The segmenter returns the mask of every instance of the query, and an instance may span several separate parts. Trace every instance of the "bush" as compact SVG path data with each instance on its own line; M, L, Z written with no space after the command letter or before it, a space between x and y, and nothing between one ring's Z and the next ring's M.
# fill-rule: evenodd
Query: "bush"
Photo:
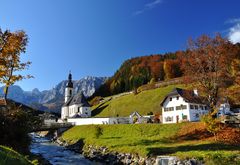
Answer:
M219 119L214 118L209 114L205 115L203 115L201 119L201 121L205 123L206 127L207 130L215 136L215 141L216 139L216 134L221 128L220 122Z
M94 128L94 138L98 138L97 139L102 135L103 135L103 129L98 125L97 124Z
M154 119L154 123L160 123L162 121L160 119L161 115L159 114L155 114L154 117L153 121Z
M153 112L148 112L147 115L153 115Z
M37 116L33 116L33 112L30 112L24 109L23 107L19 106L19 107L14 104L15 103L11 103L9 104L8 105L8 109L0 111L0 143L1 145L5 145L13 148L18 151L23 153L27 153L28 151L28 147L31 141L30 136L29 138L28 134L33 128L39 124L40 120Z

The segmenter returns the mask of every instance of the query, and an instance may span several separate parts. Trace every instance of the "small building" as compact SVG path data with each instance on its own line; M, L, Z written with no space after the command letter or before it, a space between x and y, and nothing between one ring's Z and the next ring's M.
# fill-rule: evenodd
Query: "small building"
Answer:
M61 115L61 119L72 118L90 117L91 117L91 111L90 106L82 92L79 93L75 95L73 95L73 86L72 77L71 73L69 73L68 80L65 90L65 102L63 106L62 105Z
M200 116L208 113L208 108L204 102L204 98L198 95L198 94L197 90L188 90L177 88L175 88L165 97L161 103L162 109L162 123L176 123L186 121L198 121L200 120Z
M227 98L225 97L221 99L220 99L217 104L217 106L219 110L217 114L218 117L226 115L231 115L235 113L230 110L230 105Z
M131 113L129 117L130 121L131 124L136 123L141 123L141 119L144 118L136 111L132 113Z

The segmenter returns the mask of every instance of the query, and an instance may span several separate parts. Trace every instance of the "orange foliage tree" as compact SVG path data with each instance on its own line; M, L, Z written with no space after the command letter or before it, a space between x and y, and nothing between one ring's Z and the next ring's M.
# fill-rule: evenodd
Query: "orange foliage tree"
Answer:
M164 67L163 65L165 75L165 79L170 79L174 78L179 77L182 75L182 72L180 68L180 64L178 60L165 60L164 63Z
M201 35L198 39L194 40L190 39L188 43L188 48L183 58L181 67L183 70L185 75L187 75L189 82L195 82L196 85L200 87L208 99L207 99L209 106L211 110L211 116L215 115L217 110L216 106L219 95L219 90L227 85L231 80L230 68L232 60L235 54L232 50L233 46L227 39L223 38L218 34L213 38L206 35Z
M0 28L0 82L4 84L5 86L5 91L4 89L5 95L5 99L7 98L8 90L9 86L13 85L16 81L19 81L23 79L30 78L33 76L27 75L26 76L19 74L14 74L14 73L27 69L31 63L32 62L26 61L28 62L21 62L20 57L21 53L25 53L28 40L28 38L25 32L21 31L11 32L7 30L3 32Z

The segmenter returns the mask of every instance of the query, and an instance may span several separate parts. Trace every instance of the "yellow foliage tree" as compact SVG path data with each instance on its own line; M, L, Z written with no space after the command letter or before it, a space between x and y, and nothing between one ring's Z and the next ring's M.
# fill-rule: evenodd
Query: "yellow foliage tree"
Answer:
M9 86L13 85L15 82L24 79L32 78L32 76L30 75L23 75L19 74L19 70L20 71L27 69L31 63L30 61L24 62L21 61L20 57L21 53L25 53L28 40L28 37L24 31L21 31L11 32L7 30L3 32L0 28L0 82L4 84L5 86L5 91L4 89L5 95L5 99L7 98Z

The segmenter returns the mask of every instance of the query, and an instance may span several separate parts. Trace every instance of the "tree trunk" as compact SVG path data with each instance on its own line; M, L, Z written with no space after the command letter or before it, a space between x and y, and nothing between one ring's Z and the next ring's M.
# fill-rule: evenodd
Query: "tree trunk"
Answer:
M4 97L6 101L7 99L8 91L10 82L12 78L13 70L14 66L12 63L11 67L10 74L5 87L5 96Z
M7 100L8 91L9 87L7 86L5 87L4 96L5 100Z

